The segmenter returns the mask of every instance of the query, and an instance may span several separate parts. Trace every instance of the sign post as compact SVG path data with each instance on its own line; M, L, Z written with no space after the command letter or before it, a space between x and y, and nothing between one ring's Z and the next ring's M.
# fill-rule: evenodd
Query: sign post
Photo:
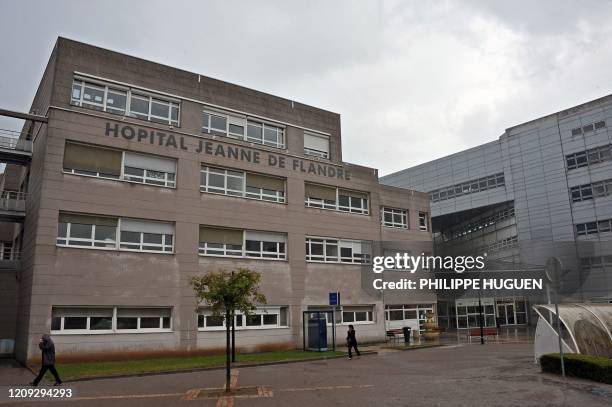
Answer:
M333 329L333 351L336 351L336 326L335 317L337 309L340 304L340 292L330 292L329 295L329 305L333 307L332 317Z

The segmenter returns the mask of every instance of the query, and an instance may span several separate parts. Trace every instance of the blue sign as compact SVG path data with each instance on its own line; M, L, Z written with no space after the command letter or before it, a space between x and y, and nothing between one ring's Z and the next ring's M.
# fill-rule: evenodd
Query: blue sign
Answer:
M338 292L333 292L329 293L329 305L331 306L335 306L340 305L340 293Z

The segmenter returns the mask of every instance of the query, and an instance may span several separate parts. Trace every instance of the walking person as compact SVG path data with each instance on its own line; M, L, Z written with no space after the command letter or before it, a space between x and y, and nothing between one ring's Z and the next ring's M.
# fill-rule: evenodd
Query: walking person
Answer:
M360 353L357 347L357 342L353 325L349 325L347 335L347 341L348 353L349 359L352 359L352 353L351 351L353 347L358 357L360 357Z
M60 386L62 382L55 367L55 348L53 342L48 334L43 334L38 345L42 352L42 365L39 373L37 377L30 384L33 386L37 386L44 376L44 375L48 369L51 372L55 379L55 386Z

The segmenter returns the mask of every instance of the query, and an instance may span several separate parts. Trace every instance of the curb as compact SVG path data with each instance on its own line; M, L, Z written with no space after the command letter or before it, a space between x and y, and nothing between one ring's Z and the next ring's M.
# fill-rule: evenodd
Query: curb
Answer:
M162 371L156 371L131 374L124 374L88 377L64 380L62 383L70 383L86 381L136 377L141 377L182 373L189 373L209 371L220 370L225 370L225 366L215 366L213 367L209 367L185 369ZM336 359L348 357L346 353L345 355L340 355L319 357L304 359L299 359L275 361L256 363L248 363L242 364L239 362L232 364L232 368L247 368L263 366L279 365L317 361ZM360 353L364 356L371 355L376 355L379 353L375 351L364 351ZM27 368L33 372L31 368Z

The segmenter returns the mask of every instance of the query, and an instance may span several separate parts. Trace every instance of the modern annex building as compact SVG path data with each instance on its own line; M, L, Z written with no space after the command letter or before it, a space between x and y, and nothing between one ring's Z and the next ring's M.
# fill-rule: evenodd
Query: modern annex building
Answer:
M379 183L377 170L342 162L340 115L214 79L62 38L57 41L29 113L44 117L41 122L27 121L19 139L3 143L2 156L8 164L2 180L2 250L0 339L6 352L13 352L20 361L39 357L37 345L41 333L50 332L61 354L210 349L224 346L224 321L212 316L205 307L197 308L189 280L196 273L245 267L262 272L262 290L269 300L252 316L236 315L238 347L301 347L303 310L327 308L329 292L341 292L341 305L336 314L340 324L357 324L361 341L385 338L385 307L406 309L403 324L419 325L427 310L435 310L435 293L404 295L389 304L361 288L361 271L372 255L372 241L409 241L416 251L432 251L428 195Z
M563 268L560 291L564 302L612 302L612 129L612 95L602 98L507 129L498 140L383 177L382 183L426 192L430 195L435 250L456 254L487 253L490 258L504 261L518 270L543 266L549 257L556 256L562 260ZM486 326L514 326L534 323L530 305L552 301L551 291L530 296L506 290L481 298L485 309ZM478 299L473 293L439 300L439 319L441 324L451 327L465 328L478 326Z

